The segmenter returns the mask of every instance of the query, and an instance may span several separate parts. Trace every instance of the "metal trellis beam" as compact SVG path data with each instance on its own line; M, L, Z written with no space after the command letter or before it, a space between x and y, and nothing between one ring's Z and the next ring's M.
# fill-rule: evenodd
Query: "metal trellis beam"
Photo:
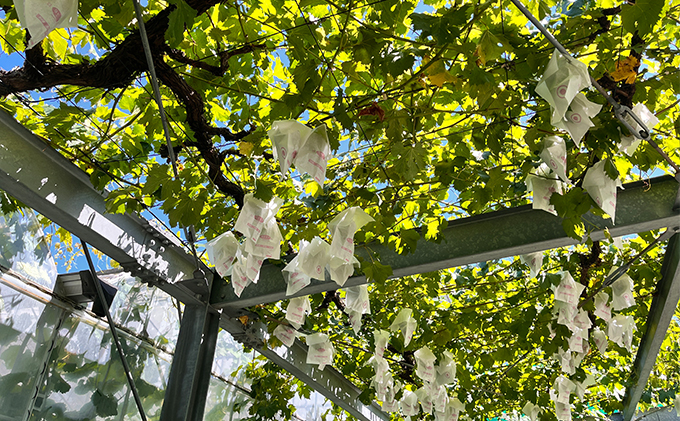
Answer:
M531 210L531 204L472 217L449 221L448 227L441 232L442 240L439 244L424 239L422 230L414 253L398 254L389 247L377 244L357 245L356 254L364 259L370 259L373 254L378 254L380 263L392 266L393 278L451 268L459 266L577 244L575 240L566 235L562 227L562 219L540 210ZM603 240L605 228L614 237L680 225L680 213L674 205L678 191L678 182L668 175L646 181L627 184L624 189L618 192L617 203L616 224L590 213L584 216L586 228L591 231L592 240ZM286 297L286 283L281 273L282 265L266 263L261 270L260 280L243 291L240 298L236 297L231 286L222 281L213 290L212 304L217 307L224 308L236 314L239 309L265 303L337 289L337 284L328 278L324 281L312 280L311 284L297 293ZM354 276L347 280L346 287L368 283L364 276Z
M659 351L664 340L672 318L677 308L680 297L680 235L676 229L676 234L670 239L665 253L661 271L661 279L657 286L646 323L645 332L639 347L631 376L632 385L627 388L624 400L623 421L631 421L634 417L637 405L646 387L648 379L656 361Z
M189 289L173 285L178 281L190 277L196 268L193 257L175 245L163 234L141 217L130 214L107 214L103 195L92 186L88 175L4 112L0 112L0 187L18 200L42 214L118 262L124 269L150 283L158 283L172 295L184 302L201 303ZM210 274L209 270L204 266L204 272Z
M183 302L186 306L207 307L207 297L189 288L196 268L195 260L192 255L176 245L162 233L141 217L130 214L106 214L104 195L93 188L89 176L4 112L0 112L0 188L14 197L93 246L121 264L125 270ZM371 421L377 418L388 419L386 414L373 405L367 406L355 399L351 399L351 391L356 389L352 383L330 367L322 371L316 370L307 375L303 381L344 409L354 410L353 415L361 421ZM282 357L271 355L282 368L306 366L306 353L303 348ZM219 326L241 341L247 336L245 326L223 313L219 319ZM201 269L211 282L212 272L201 263ZM186 380L178 376L173 376L173 382ZM258 329L257 335L264 337L263 329ZM208 308L215 315L219 310ZM191 352L198 352L193 343ZM259 348L263 354L269 351Z
M326 366L323 371L329 370L324 377L326 381L323 388L316 390L330 400L333 394L338 395L342 398L340 406L351 415L358 419L367 418L374 420L388 420L391 418L387 415L383 415L381 408L375 403L365 406L360 403L358 397L362 391L353 385L344 387L340 389L334 386L344 380L344 376L332 367ZM314 379L319 371L318 367L310 364L296 365L290 363L292 359L298 359L306 358L308 348L301 341L296 339L294 345L287 349L281 349L285 353L281 355L275 351L270 349L264 349L258 350L267 358L283 368L305 383Z
M308 349L307 345L296 339L293 345L289 348L281 347L275 350L270 349L263 343L263 329L255 324L250 326L240 335L235 335L236 339L247 346L255 349L270 360L296 377L313 389L336 404L358 420L387 421L391 418L374 402L368 405L363 404L359 399L361 391L338 371L330 366L326 366L322 371L316 366L306 363ZM241 326L241 322L223 314L220 326L228 331L235 331Z

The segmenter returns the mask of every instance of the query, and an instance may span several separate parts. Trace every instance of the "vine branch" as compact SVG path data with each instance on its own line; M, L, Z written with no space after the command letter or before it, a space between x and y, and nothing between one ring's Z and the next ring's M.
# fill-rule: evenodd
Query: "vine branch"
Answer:
M208 167L208 173L215 186L223 193L233 198L238 206L242 206L245 193L242 187L227 178L221 168L228 154L222 153L214 146L212 139L217 136L228 142L238 142L255 128L235 133L225 127L212 126L205 114L204 98L191 86L164 60L164 54L179 62L206 70L221 77L228 68L228 60L235 55L250 53L259 48L264 48L264 44L250 44L220 53L220 66L215 66L186 57L183 53L168 46L164 36L169 26L169 15L177 7L172 4L148 20L146 28L159 80L170 89L186 112L186 121L194 135L194 139L183 141L176 151L180 151L182 146L193 146L197 148L201 157ZM26 51L24 66L8 71L0 70L0 97L35 90L43 91L63 85L81 86L111 90L130 86L138 75L148 69L139 30L135 30L105 56L93 63L86 61L76 64L59 64L47 58L40 44ZM220 0L187 0L188 4L199 14L204 13Z

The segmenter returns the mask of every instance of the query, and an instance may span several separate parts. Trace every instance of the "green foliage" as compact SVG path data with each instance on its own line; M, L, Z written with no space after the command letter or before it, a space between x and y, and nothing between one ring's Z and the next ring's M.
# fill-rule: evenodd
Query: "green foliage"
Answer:
M23 207L21 203L14 199L14 198L3 191L0 191L0 212L5 215L11 214L15 212L20 208Z
M287 420L293 419L295 408L291 402L294 396L299 395L309 397L311 389L272 362L262 363L263 357L259 357L246 368L246 376L254 379L250 387L250 407L248 411L251 416L246 419L254 421L276 419Z
M622 6L621 17L623 27L631 33L637 31L643 36L651 33L655 25L660 20L660 14L666 2L663 0L639 0L632 4L625 4Z
M550 355L566 346L570 333L552 323L552 288L559 282L558 270L568 270L593 292L613 266L624 263L651 242L651 234L627 241L623 249L604 241L599 263L583 272L578 255L591 252L590 228L585 213L602 214L582 186L586 170L603 159L608 176L627 182L642 179L670 168L654 148L644 142L630 157L618 151L622 128L607 104L593 120L593 126L577 148L566 133L552 127L548 104L534 92L553 50L511 3L428 0L416 11L419 2L388 0L369 3L279 0L232 3L178 0L148 3L144 11L153 37L164 104L170 121L179 174L174 178L163 129L142 64L127 74L136 61L144 62L141 49L126 60L106 61L135 38L134 10L128 2L81 0L80 28L54 31L43 43L48 71L68 69L69 78L52 91L51 82L29 73L35 90L2 97L0 106L86 172L97 190L108 189L107 212L149 211L165 213L173 229L193 225L201 239L210 239L232 228L238 215L237 194L224 187L229 183L268 202L274 195L285 200L278 217L286 253L317 234L329 240L328 221L348 206L359 206L376 219L356 234L355 242L386 245L409 258L423 252L417 241L439 241L448 221L532 203L523 181L538 168L544 137L557 134L567 140L567 174L574 184L551 198L566 233L586 245L544 252L544 270L534 279L518 259L492 262L392 280L393 270L366 246L370 256L357 271L371 281L371 314L363 316L363 328L355 335L345 315L332 306L309 317L304 329L330 333L338 351L334 365L362 390L362 400L372 398L371 369L364 367L373 352L372 330L388 328L401 308L412 308L419 327L410 345L394 334L387 352L392 369L411 389L422 385L405 363L408 353L428 344L438 357L453 351L459 368L458 380L449 390L467 404L467 416L481 420L522 408L527 399L546 409L552 407L546 390L561 371ZM679 122L680 60L676 46L680 5L677 1L639 0L635 2L535 0L526 4L569 51L587 64L596 79L616 70L616 62L630 53L634 33L644 40L632 50L643 58L634 87L616 97L644 103L661 119L652 137L676 163L680 158ZM266 133L277 119L294 118L310 126L327 125L333 151L323 187L300 173L281 174ZM593 351L585 357L582 370L600 375L601 383L574 406L580 415L609 413L621 405L613 391L623 389L633 355L617 346L603 355ZM307 391L269 363L247 369L254 379L252 419L291 418L290 397ZM642 336L642 323L660 272L660 247L631 268L638 305L630 311L638 325L634 343ZM663 371L653 375L642 409L667 401L678 385L677 346L669 342ZM2 23L0 46L6 55L23 48L26 39L9 1L9 9ZM113 413L107 401L119 384L112 382L92 400L99 413ZM103 82L121 73L129 77L115 84L72 79L104 67ZM258 308L257 313L279 320L284 316L279 304ZM69 234L59 229L65 255L76 251ZM2 231L2 254L18 249ZM3 68L3 87L22 72ZM12 210L16 206L0 191L0 210ZM605 101L591 90L587 97L603 105ZM165 12L166 27L152 19ZM139 388L154 398L158 394L142 384ZM225 407L210 415L219 420ZM313 296L314 309L323 297Z
M371 262L373 263L363 262L362 265L362 271L366 276L368 280L372 282L383 283L387 280L388 277L392 275L392 271L391 267L382 264L378 262Z
M92 402L96 409L97 416L103 417L114 416L118 414L117 403L116 399L112 396L106 395L98 389L92 394Z
M166 37L171 47L177 47L182 41L185 30L190 30L196 17L196 11L183 0L179 0L171 2L177 6L175 10L170 14L169 23L169 29L166 33Z

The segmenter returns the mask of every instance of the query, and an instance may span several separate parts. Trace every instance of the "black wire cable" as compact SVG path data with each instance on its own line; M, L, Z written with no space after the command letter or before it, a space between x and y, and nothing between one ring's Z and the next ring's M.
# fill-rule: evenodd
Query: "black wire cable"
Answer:
M118 336L117 330L109 310L108 304L104 296L103 291L90 255L87 243L81 238L81 242L84 253L87 260L93 282L94 283L98 298L104 310L114 343L117 350L126 375L127 382L133 394L140 416L143 421L147 420L141 400L132 376L130 368L127 361Z

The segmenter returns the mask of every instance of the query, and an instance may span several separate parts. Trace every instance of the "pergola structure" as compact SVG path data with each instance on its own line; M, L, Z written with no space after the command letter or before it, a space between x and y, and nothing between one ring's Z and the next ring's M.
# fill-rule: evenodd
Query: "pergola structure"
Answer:
M255 319L244 325L236 318L248 313L247 308L259 304L274 302L287 298L280 267L272 264L263 265L259 282L245 290L238 299L225 281L215 276L208 267L201 266L212 291L203 290L199 281L192 281L195 268L195 259L144 219L136 215L105 213L105 195L94 189L85 173L5 113L0 114L0 188L120 263L123 268L150 285L157 287L184 303L185 309L170 375L161 420L202 420L218 329L222 327L247 347L252 347L360 420L389 419L377 404L363 405L358 398L360 391L340 373L331 367L321 370L305 364L307 347L297 339L294 346L282 352L267 348L264 344L265 327ZM666 176L625 185L618 197L616 224L589 213L585 218L593 230L590 235L593 240L604 238L605 228L614 237L667 228L665 238L669 238L660 278L646 324L646 329L630 374L636 381L625 391L623 421L632 420L680 297L680 194L676 179ZM528 205L449 222L440 245L421 238L414 253L402 256L382 246L369 244L357 248L357 254L379 253L382 264L392 266L394 278L577 244L563 231L560 218L533 209ZM337 289L337 285L328 279L314 282L293 296L301 296ZM358 276L349 279L346 286L366 284L366 277Z

